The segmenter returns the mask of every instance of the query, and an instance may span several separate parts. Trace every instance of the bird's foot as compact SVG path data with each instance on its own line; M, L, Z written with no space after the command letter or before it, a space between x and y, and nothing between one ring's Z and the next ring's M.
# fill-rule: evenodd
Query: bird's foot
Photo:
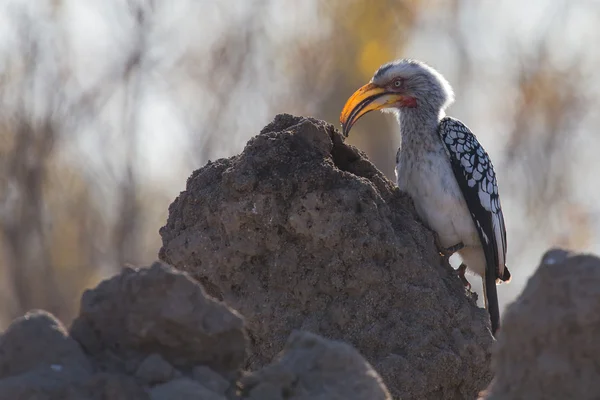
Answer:
M463 249L465 247L463 243L461 242L458 243L458 244L451 246L447 248L443 249L446 253L450 254L450 255L458 251Z
M456 270L456 272L464 286L465 286L470 293L471 290L471 285L468 281L465 276L466 268L467 268L466 264L462 263L461 264Z
M435 243L441 256L445 257L449 257L456 252L464 248L465 247L463 243L464 242L458 242L460 243L454 245L447 248L443 247L440 242L439 237L436 233L435 238Z

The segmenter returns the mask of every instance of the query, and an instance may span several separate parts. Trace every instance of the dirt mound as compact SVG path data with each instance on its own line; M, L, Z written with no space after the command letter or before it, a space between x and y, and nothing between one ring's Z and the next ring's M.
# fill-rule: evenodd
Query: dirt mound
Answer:
M0 399L73 400L104 399L121 400L193 400L259 399L264 400L337 399L383 400L391 399L379 377L365 360L350 346L322 338L306 332L295 332L277 361L263 370L242 377L241 366L245 359L247 342L240 314L206 295L200 284L185 274L159 262L149 268L136 270L128 269L83 294L81 314L71 327L71 334L51 315L42 311L33 311L14 321L0 337Z
M452 399L474 398L490 381L491 338L487 313L465 296L463 287L449 266L440 261L430 232L418 222L411 201L377 170L360 151L344 144L341 135L330 125L314 119L280 115L257 136L250 140L241 155L212 162L190 175L186 190L170 205L168 222L160 231L163 241L160 258L202 281L209 292L234 307L245 317L251 342L248 367L256 368L268 362L281 350L292 329L301 329L353 344L383 377L395 398Z
M552 250L545 254L540 265L517 300L509 306L504 316L502 331L499 335L493 365L496 375L487 397L494 400L509 399L600 399L600 348L598 344L600 328L600 259L594 256L570 254L561 250Z

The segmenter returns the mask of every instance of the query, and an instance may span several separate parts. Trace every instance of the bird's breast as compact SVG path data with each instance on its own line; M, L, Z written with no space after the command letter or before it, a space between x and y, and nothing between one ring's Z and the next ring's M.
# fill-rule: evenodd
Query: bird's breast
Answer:
M467 206L459 187L447 156L442 148L440 143L440 151L428 151L419 153L418 151L401 151L396 168L397 179L399 188L409 194L413 200L417 212L422 220L433 230L438 234L442 245L447 247L452 246L462 241L468 244L479 240Z

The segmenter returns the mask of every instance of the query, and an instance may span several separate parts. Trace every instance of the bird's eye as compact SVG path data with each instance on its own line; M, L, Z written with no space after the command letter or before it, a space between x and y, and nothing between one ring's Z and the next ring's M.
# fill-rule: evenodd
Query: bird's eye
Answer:
M400 78L397 79L393 81L393 86L396 88L400 88L402 85L402 79Z

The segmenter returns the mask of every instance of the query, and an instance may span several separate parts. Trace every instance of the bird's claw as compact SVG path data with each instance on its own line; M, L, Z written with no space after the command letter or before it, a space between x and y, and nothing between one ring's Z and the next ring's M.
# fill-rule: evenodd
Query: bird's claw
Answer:
M458 244L451 246L445 249L444 249L447 253L452 254L458 251L463 249L465 247L463 243L461 242L458 243Z
M460 243L454 245L447 248L443 247L440 242L439 237L436 233L435 238L435 243L441 256L445 257L449 257L456 252L464 248L465 247L463 243L464 242L458 242Z
M465 276L466 268L467 268L466 264L462 263L461 264L456 270L458 276L465 287L470 293L471 289L471 285L468 281Z

